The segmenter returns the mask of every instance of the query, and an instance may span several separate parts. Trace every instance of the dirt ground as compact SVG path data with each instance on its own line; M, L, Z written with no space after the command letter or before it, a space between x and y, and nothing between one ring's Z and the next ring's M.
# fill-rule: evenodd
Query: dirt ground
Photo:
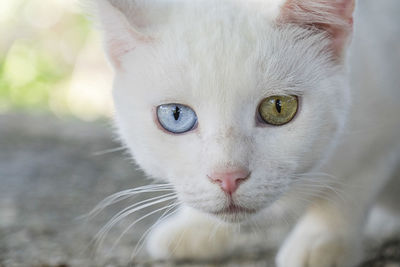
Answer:
M258 250L247 251L227 257L210 261L194 262L190 260L178 262L151 262L143 252L134 262L129 259L133 248L151 224L155 222L157 216L151 216L139 223L121 239L113 251L109 251L115 241L133 218L128 218L113 229L97 252L93 252L92 239L109 218L128 204L150 196L147 195L123 202L106 209L98 216L91 220L86 220L80 216L86 214L100 201L109 195L122 190L148 184L142 172L138 171L124 152L120 150L112 152L107 151L121 146L112 140L111 126L108 122L89 123L70 119L62 119L42 114L9 114L0 116L0 266L36 266L40 267L107 266L272 266L273 252ZM393 240L368 252L366 261L362 266L373 266L400 267L400 241ZM146 214L145 210L135 216Z

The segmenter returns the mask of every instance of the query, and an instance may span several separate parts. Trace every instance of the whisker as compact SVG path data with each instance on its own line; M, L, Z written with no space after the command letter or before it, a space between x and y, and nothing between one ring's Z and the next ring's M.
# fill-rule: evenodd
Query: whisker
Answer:
M143 233L141 237L137 243L131 256L131 259L134 259L138 254L142 248L145 243L148 236L151 231L157 226L169 218L177 213L178 209L173 211L172 212L168 214L168 212L169 212L182 203L180 202L175 202L177 203L172 203L177 205L173 206L165 211L157 220L156 222Z
M136 207L128 210L124 209L125 211L117 216L113 216L113 218L96 234L94 238L96 246L96 247L100 247L103 242L105 237L112 227L118 222L124 218L135 212L139 211L143 209L172 199L178 197L173 193L169 194L166 194L169 196L165 196L157 197L155 201L149 202L148 201L150 200L141 201L145 204L138 206L136 205L138 204L132 205Z
M294 175L302 177L307 176L305 177L313 176L326 177L331 178L336 180L338 178L335 176L327 173L321 172L308 172L306 173L302 173L296 174Z
M117 223L120 219L122 215L124 218L125 216L130 214L126 214L126 213L134 208L143 204L150 203L150 202L174 195L176 194L174 193L170 193L164 195L158 196L148 199L146 199L131 205L118 212L118 213L113 216L105 226L106 227L110 224L114 222L116 219Z
M127 227L121 234L114 243L115 244L111 247L110 252L112 252L125 234L137 223L150 216L158 212L169 208L174 207L178 204L174 203L160 208L148 213L145 215L136 220Z
M122 151L127 149L126 147L122 146L120 147L109 149L104 150L96 152L91 155L95 156L100 156L111 153Z
M138 194L144 193L155 192L172 191L173 189L172 185L168 184L158 184L154 185L148 185L126 190L121 191L109 196L103 200L92 209L88 214L80 216L81 219L90 218L96 217L103 209L116 203L122 201L126 199L134 196Z
M307 190L309 191L303 190L305 191L297 191L297 193L304 194L302 195L306 197L306 199L298 199L304 201L310 204L312 204L315 202L310 198L318 198L326 201L332 205L336 207L338 203L332 198L329 197L326 193L326 192L317 191L313 191Z
M188 230L188 229L189 228L185 227L182 232L180 232L178 240L177 244L176 242L175 245L172 251L172 254L175 254L175 252L178 248L180 243L181 243L184 236ZM169 241L171 242L167 245L171 245L172 240Z
M297 182L296 184L297 186L296 191L301 190L306 190L315 189L313 190L317 192L319 188L321 192L327 193L328 191L331 192L341 200L346 202L346 195L344 191L340 190L339 186L335 186L328 183L324 183L323 181L305 180Z
M344 194L344 192L339 192L340 189L328 184L320 183L313 183L307 184L309 183L304 183L303 185L299 185L309 188L311 187L316 188L327 189L335 193L339 196L343 196L342 197L344 196L340 194Z
M302 179L294 183L300 186L310 188L310 187L319 188L332 192L342 201L346 201L347 196L344 190L339 189L343 186L347 185L336 177L327 173L319 172L311 172L307 173L299 174L294 175ZM313 176L317 176L319 179L312 179Z

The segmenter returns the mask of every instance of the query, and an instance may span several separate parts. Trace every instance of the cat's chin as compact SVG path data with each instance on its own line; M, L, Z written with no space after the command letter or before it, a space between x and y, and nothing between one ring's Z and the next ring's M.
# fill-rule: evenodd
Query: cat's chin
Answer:
M217 211L209 212L220 220L231 223L240 223L247 220L248 219L253 215L257 213L257 210L244 207L236 205L231 205L227 207Z

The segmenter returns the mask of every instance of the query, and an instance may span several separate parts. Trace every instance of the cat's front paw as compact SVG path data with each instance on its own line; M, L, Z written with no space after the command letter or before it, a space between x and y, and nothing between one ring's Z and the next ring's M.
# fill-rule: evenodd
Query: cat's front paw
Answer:
M196 214L188 214L187 211L172 218L158 226L151 234L147 242L147 249L150 256L156 259L171 259L169 258L180 259L184 258L197 259L214 258L222 255L229 251L231 232L227 227L216 224L216 222L208 218L204 218Z
M336 230L308 222L310 223L299 225L289 237L279 251L276 260L277 267L353 267L359 259L359 243L352 233L347 234L341 229Z

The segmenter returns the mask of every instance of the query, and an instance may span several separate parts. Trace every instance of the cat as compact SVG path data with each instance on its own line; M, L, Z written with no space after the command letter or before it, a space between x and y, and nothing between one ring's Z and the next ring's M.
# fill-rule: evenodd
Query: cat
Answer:
M398 229L399 198L396 194L400 181L398 173L400 158L400 93L398 73L400 58L398 39L400 28L396 15L399 5L395 0L377 1L333 0L186 0L91 0L92 10L103 31L105 52L115 72L114 86L115 120L118 132L138 164L150 177L172 184L181 204L179 211L152 231L147 244L149 254L155 258L216 257L234 248L234 242L249 244L254 238L235 238L241 234L231 230L236 225L258 224L260 242L279 247L276 259L277 267L351 267L361 261L366 222L373 234L390 218L394 230ZM369 219L370 214L380 214L376 217Z

